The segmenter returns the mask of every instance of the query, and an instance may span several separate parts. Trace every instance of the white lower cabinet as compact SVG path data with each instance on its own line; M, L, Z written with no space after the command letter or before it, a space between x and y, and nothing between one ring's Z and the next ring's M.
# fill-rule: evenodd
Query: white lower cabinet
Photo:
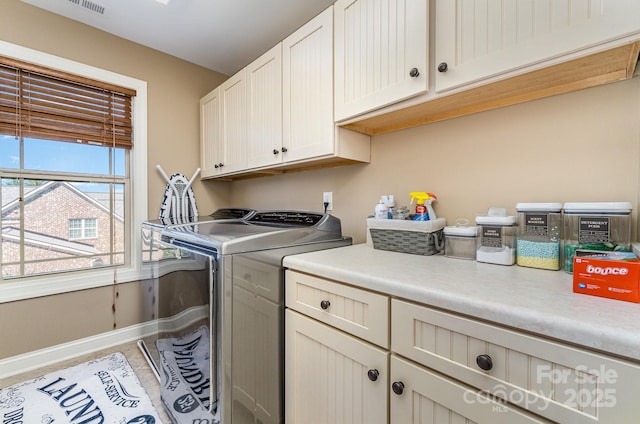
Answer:
M332 424L336 423L355 424L384 424L388 422L387 394L388 368L388 352L289 309L285 315L285 415L287 424Z
M640 379L640 364L452 313L319 277L287 269L286 273L285 374L285 417L288 424L360 423L419 424L499 424L556 423L587 424L636 423L640 414L637 390Z

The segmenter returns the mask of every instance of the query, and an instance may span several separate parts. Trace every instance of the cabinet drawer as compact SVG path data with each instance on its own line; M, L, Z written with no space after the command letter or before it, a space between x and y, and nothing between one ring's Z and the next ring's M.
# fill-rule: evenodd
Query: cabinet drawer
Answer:
M286 306L299 312L311 317L382 347L389 348L389 297L298 272L286 270Z
M406 302L392 300L392 350L404 356L484 391L557 422L592 423L635 422L640 411L634 387L640 379L640 365L566 345Z
M444 376L430 371L392 355L390 363L392 384L394 388L390 396L390 414L392 423L419 423L442 424L460 423L475 424L516 424L551 423L545 419L526 412L498 400L492 399L480 391L459 383ZM401 383L401 391L394 387Z

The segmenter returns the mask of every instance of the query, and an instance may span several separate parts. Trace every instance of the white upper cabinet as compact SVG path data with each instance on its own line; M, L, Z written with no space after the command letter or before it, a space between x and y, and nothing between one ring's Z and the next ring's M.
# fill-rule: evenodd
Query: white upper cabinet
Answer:
M200 143L201 151L201 176L204 178L210 177L220 174L220 169L219 164L221 161L223 145L222 144L220 120L221 116L220 101L220 88L216 88L200 100L200 135L201 139Z
M247 88L247 110L248 116L247 153L247 168L251 168L280 163L282 156L281 152L282 146L282 44L279 44L246 67Z
M330 7L283 40L283 145L286 150L283 155L286 161L301 160L334 153L333 88L333 8Z
M221 111L221 124L222 154L219 166L222 174L236 171L246 167L246 155L245 157L247 131L246 124L247 120L246 99L246 77L245 68L224 82L220 87Z
M335 16L335 120L340 121L427 91L429 78L428 65L428 0L339 0L334 4Z
M273 48L231 77L201 100L201 147L203 178L223 178L231 180L248 176L272 175L280 172L370 162L370 139L366 135L335 126L333 115L333 8L332 5Z
M201 158L202 178L214 177L243 168L246 162L245 158L246 140L246 113L245 74L244 70L230 78L217 88L200 100L201 136Z
M636 0L515 0L508 1L489 0L436 0L436 16L435 43L436 91L446 90L530 65L637 33L640 28L640 2Z

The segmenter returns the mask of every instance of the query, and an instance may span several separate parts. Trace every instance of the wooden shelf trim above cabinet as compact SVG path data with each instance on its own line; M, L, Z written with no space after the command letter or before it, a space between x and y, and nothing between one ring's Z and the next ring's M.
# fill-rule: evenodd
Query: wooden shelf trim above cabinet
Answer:
M336 167L349 165L366 164L368 162L337 157L330 157L328 158L318 158L294 163L256 169L252 169L244 170L220 176L207 177L202 179L214 179L218 181L225 181L229 182L285 174Z
M615 48L540 69L474 88L439 97L414 105L346 123L342 127L372 136L498 108L619 81L630 79L634 74L640 50L640 42L633 42Z

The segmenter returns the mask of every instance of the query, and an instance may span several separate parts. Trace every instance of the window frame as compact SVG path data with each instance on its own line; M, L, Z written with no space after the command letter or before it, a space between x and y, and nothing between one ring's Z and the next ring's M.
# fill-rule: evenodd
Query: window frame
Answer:
M0 50L4 56L50 68L129 88L136 91L136 96L132 101L133 115L133 134L134 146L129 152L130 156L129 165L130 196L125 212L128 226L124 236L129 242L130 250L129 255L125 260L126 265L102 268L95 270L77 271L7 280L0 282L0 303L8 302L105 286L141 280L141 245L140 228L147 215L147 82L145 81L20 46L0 40Z

